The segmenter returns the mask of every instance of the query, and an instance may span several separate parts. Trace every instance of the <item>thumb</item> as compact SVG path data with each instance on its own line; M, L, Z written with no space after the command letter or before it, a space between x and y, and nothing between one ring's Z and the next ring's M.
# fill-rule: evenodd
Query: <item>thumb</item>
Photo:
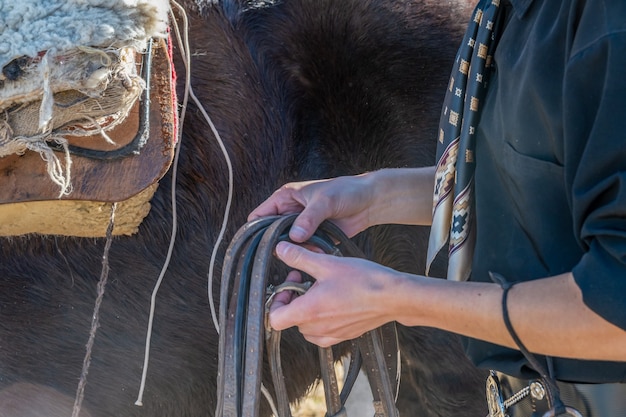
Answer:
M276 247L276 253L279 259L292 268L307 273L315 278L319 269L320 260L315 260L319 257L324 255L310 251L301 246L285 241L280 241Z
M287 304L274 302L270 308L269 317L270 325L272 329L280 331L297 325L298 321L297 319L298 315L297 302L298 298L297 297L291 301L293 302ZM296 305L295 312L294 311L294 304Z

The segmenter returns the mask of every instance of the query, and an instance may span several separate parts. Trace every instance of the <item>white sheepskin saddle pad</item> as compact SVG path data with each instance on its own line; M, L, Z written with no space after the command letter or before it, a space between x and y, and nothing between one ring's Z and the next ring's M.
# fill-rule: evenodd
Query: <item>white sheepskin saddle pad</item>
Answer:
M167 37L169 4L167 0L20 0L16 1L0 1L0 26L2 29L0 47L0 158L29 151L39 152L46 163L49 177L60 186L60 196L68 194L71 190L70 175L66 136L91 136L95 131L108 140L107 131L122 122L143 91L145 82L138 73L141 56L151 38L163 38ZM64 165L51 149L50 144L65 149L66 160Z

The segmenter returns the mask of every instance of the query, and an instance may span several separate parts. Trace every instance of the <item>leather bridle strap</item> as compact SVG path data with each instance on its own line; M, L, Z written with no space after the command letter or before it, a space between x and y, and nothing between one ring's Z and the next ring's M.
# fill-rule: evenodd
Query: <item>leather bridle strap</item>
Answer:
M280 332L272 330L268 323L266 308L279 287L303 293L308 287L304 284L285 283L271 287L268 277L274 261L273 252L278 241L288 240L287 232L297 215L289 215L264 218L247 223L236 233L225 255L220 298L219 318L220 326L218 372L218 400L216 417L257 417L259 413L263 361L263 345L265 340L277 404L278 417L291 417L290 409L280 357ZM358 373L363 357L374 400L377 417L397 417L395 399L399 374L399 360L397 338L394 322L365 334L352 342L351 363L341 394L334 368L335 361L332 348L319 348L322 380L324 384L328 417L338 417L345 416L344 404ZM318 247L326 253L338 256L364 257L360 249L330 222L324 222L307 243ZM393 385L389 376L395 372L396 377Z
M400 363L397 335L395 323L389 323L362 335L359 339L359 347L363 360L363 364L368 378L374 401L375 417L394 416L398 415L395 403L399 387ZM393 386L390 379L390 375L395 375L395 380ZM392 391L392 386L396 389Z

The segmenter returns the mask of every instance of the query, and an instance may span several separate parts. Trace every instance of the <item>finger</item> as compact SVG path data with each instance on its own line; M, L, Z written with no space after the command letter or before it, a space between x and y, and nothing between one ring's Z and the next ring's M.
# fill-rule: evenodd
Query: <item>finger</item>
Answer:
M286 241L281 241L276 246L276 256L287 265L293 268L319 279L320 272L322 272L326 263L326 259L330 256L322 253L315 253L300 246Z
M297 314L298 310L297 305L300 297L294 297L288 304L274 305L274 302L270 308L269 319L271 328L280 331L295 326L299 323L299 317Z
M325 204L315 201L305 206L300 214L296 218L291 228L290 229L289 236L294 242L302 243L308 240L315 232L322 222L329 217L328 206Z
M299 245L301 246L312 252L318 253L323 254L321 253L326 253L323 249L318 246L314 244L307 243L303 243Z
M277 215L288 214L301 212L306 205L306 201L300 194L300 190L304 183L287 183L277 190L249 214L248 219L250 221L262 217Z
M301 208L287 208L282 202L278 200L273 196L266 200L262 203L249 214L247 220L252 221L264 217L289 213L292 212L297 212L301 210Z
M283 291L276 294L270 306L270 312L277 308L279 308L290 303L297 295L292 291ZM301 274L297 271L292 271L286 276L285 282L302 282Z
M303 334L304 338L311 343L323 348L330 347L338 344L348 339L342 339L333 337L319 336L311 336Z

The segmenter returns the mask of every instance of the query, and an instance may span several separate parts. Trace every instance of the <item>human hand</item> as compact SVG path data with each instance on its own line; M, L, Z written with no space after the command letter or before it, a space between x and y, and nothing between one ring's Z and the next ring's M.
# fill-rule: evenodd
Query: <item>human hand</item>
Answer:
M306 339L313 343L324 347L333 345L345 340L353 339L383 324L393 320L390 297L393 297L395 280L399 273L388 268L366 260L355 258L345 258L314 252L287 242L280 242L276 248L276 255L289 266L313 276L317 281L302 297L285 292L277 295L270 308L270 325L277 330L282 330L296 325ZM288 275L288 281L300 281L300 274L295 271Z
M351 237L370 226L368 219L368 211L373 198L371 187L367 174L349 177L339 177L334 179L289 183L279 189L249 214L248 221L267 216L296 213L301 212L295 220L290 230L289 237L296 242L304 242L310 238L318 227L324 220L329 219L334 223L347 235Z
M283 186L249 214L248 221L267 216L300 213L292 225L289 235L293 241L302 243L309 239L324 220L329 220L336 224L347 236L351 237L373 225L393 223L397 224L430 225L432 218L432 192L434 185L435 167L407 168L385 169L355 176L339 177L333 179L290 183Z

